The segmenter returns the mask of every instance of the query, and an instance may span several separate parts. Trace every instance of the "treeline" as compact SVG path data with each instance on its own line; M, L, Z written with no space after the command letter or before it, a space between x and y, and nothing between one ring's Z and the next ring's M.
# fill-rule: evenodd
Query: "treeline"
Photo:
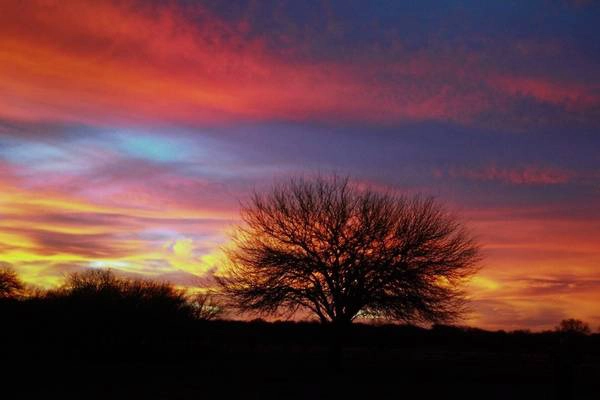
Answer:
M81 320L102 315L109 315L113 318L148 320L152 319L157 321L198 319L203 320L213 319L220 315L222 311L207 293L190 293L167 282L158 282L147 279L135 279L118 276L110 270L89 270L85 272L68 274L62 286L47 290L26 287L13 270L5 268L0 271L0 298L7 304L39 306L43 304L50 308L57 307L65 310L65 314Z
M141 279L132 279L118 276L109 270L93 270L68 275L63 285L55 289L45 290L27 288L12 270L5 269L0 272L0 299L1 341L6 344L0 348L0 356L18 358L26 354L35 357L41 355L83 358L126 356L136 357L149 344L155 347L184 339L181 335L190 335L196 323L217 318L222 311L205 292L191 294L168 283Z
M437 398L445 393L461 393L464 387L484 384L501 391L508 384L513 389L510 398L532 398L527 390L563 393L593 386L600 369L600 334L587 334L585 327L571 321L557 330L539 333L523 331L493 332L472 328L436 325L428 329L409 325L354 323L341 334L333 325L314 322L296 322L236 321L220 319L223 307L206 295L192 295L169 284L120 277L105 269L69 275L61 287L47 291L27 290L13 271L5 271L0 302L0 360L12 370L3 382L24 392L24 398L68 393L87 398L112 398L116 395L131 398L194 398L209 394L223 398L244 396L254 398L314 398L314 390L329 398L385 398L401 389L402 393L419 391L421 398ZM15 379L22 375L38 383L21 385ZM479 398L478 392L462 398Z
M58 351L65 356L106 356L113 353L135 357L147 351L172 357L176 353L202 352L206 354L220 351L227 352L233 349L248 351L258 348L306 346L326 351L333 340L343 340L346 347L408 348L450 346L455 349L474 348L498 352L516 352L523 351L547 353L566 341L592 349L598 347L600 335L590 333L589 325L577 320L565 320L553 331L533 333L527 331L493 332L472 328L438 325L428 329L408 325L386 324L354 324L341 336L326 325L308 322L227 321L222 319L225 309L223 304L207 293L191 294L168 283L120 277L109 270L93 270L69 275L61 287L49 290L27 290L13 271L5 269L0 272L0 314L2 325L3 343L23 343L27 349L18 351L31 351L37 354ZM2 352L14 352L16 347L3 346Z

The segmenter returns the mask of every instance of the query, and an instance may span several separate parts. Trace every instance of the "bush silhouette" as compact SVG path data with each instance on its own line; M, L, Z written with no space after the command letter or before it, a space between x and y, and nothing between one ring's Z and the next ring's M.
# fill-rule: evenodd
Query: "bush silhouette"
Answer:
M137 326L141 327L163 323L190 320L196 318L196 312L189 302L185 292L175 288L172 284L139 279L129 279L116 276L111 270L92 270L81 273L76 273L68 275L63 286L44 295L44 301L55 304L58 308L64 310L64 315L80 323L97 325L106 324L116 326Z
M5 267L0 269L0 298L10 298L15 297L21 294L24 289L24 285L19 278L15 271L9 268Z

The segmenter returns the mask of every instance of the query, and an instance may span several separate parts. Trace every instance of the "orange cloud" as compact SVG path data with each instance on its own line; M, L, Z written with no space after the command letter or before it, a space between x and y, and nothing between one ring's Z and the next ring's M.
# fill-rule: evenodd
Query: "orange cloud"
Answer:
M265 37L248 35L244 24L227 23L198 5L181 10L174 5L152 6L135 1L109 2L74 1L69 3L37 0L25 3L14 1L5 2L0 17L0 118L28 121L84 122L105 125L116 122L162 121L197 122L221 122L233 119L317 119L340 118L365 121L436 120L469 121L481 113L494 110L506 101L502 95L532 95L538 99L573 106L598 104L598 98L582 88L559 83L508 77L493 78L490 83L499 93L488 93L480 57L474 54L428 53L389 55L403 61L380 60L375 65L367 59L348 62L299 58L285 59L286 52L270 50Z
M551 329L563 318L572 317L583 319L595 325L600 324L600 316L597 305L600 301L600 273L597 267L600 260L600 221L598 217L576 218L553 216L552 209L542 214L539 210L513 209L507 208L465 212L465 217L482 244L485 257L483 268L471 283L469 291L473 300L473 312L468 323L493 329L519 329L528 328L536 330Z
M269 55L260 41L244 38L241 32L198 9L203 24L192 24L173 7L150 9L131 2L73 2L66 5L60 2L31 2L24 5L20 3L9 3L0 17L0 86L2 90L0 113L2 117L26 120L51 120L107 123L111 120L153 119L157 116L172 120L221 120L228 115L251 118L260 117L289 117L340 110L346 112L386 110L395 105L373 98L362 100L352 96L362 89L338 65L290 65Z
M174 279L180 284L194 284L196 280L215 267L213 254L225 239L224 231L235 217L233 211L225 212L202 202L194 204L172 202L168 208L159 207L162 198L154 198L154 203L139 208L117 202L108 202L104 199L89 199L78 194L61 191L61 187L29 187L28 182L14 173L10 167L0 165L0 244L0 260L13 266L27 282L45 286L57 285L61 282L63 273L83 268L112 267L124 272L162 279ZM177 244L175 253L168 247L174 240Z

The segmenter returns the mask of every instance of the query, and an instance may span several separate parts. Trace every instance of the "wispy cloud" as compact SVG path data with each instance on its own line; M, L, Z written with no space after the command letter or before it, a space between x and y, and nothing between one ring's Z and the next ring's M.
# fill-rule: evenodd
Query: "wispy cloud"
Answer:
M492 61L501 61L506 54L508 40L488 43L490 50L480 51L437 40L424 49L410 50L398 44L385 51L357 43L362 52L351 52L349 61L300 52L290 55L284 41L273 42L271 33L254 29L250 20L232 21L201 5L182 5L173 1L153 7L133 1L117 2L74 2L67 5L57 2L9 2L0 17L0 86L0 117L20 121L84 122L105 125L118 122L131 123L169 121L192 123L221 123L235 119L337 120L390 122L408 120L435 120L471 123L481 116L508 110L520 97L530 97L542 103L549 102L563 108L565 112L596 113L599 103L598 82L580 82L576 76L525 77L517 73L501 75ZM533 55L522 52L511 54L512 60L527 62ZM296 37L292 40L299 49L316 43L309 36L303 44ZM282 37L293 32L293 24L281 26L291 32L282 32ZM381 33L381 41L388 42L389 31ZM337 35L333 29L328 35Z
M433 173L438 178L445 178L464 179L480 181L495 181L517 185L548 185L565 184L576 176L573 172L557 168L553 168L534 166L530 166L505 168L492 165L487 167L470 169L468 168L451 168L447 170L435 169Z

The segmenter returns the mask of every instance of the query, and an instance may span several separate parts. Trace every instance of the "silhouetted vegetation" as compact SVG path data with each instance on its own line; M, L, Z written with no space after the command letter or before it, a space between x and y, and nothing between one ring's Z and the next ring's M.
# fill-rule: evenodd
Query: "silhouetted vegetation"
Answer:
M24 285L19 278L15 271L6 267L2 267L4 268L0 268L0 298L6 298L15 297L21 294L24 289Z
M590 334L591 332L590 326L586 323L580 320L576 319L564 319L560 323L556 328L557 331L565 334L586 335Z
M130 279L119 277L109 270L90 270L83 273L75 273L68 276L63 286L59 289L50 291L45 294L46 301L56 303L70 312L72 317L80 321L85 319L96 320L102 317L117 320L121 323L133 324L146 323L153 323L191 319L196 316L195 309L189 301L185 292L174 288L172 284L139 279Z
M11 327L5 333L9 335L16 334L16 340L26 340L32 343L60 344L63 351L62 357L80 357L84 355L96 358L113 357L121 353L137 352L143 343L161 343L171 330L185 332L190 325L218 317L221 311L208 294L190 295L168 283L139 279L131 279L118 276L109 270L90 270L67 276L64 284L57 289L32 291L26 296L6 298L0 305L0 316L3 326Z
M464 311L465 297L460 285L477 270L478 247L460 223L431 198L409 197L354 188L348 178L296 179L276 186L267 194L255 193L250 202L242 208L243 223L232 237L234 245L228 252L230 266L227 274L218 281L239 311L269 314L293 314L299 310L312 312L322 322L348 324L358 316L375 317L408 322L442 322L455 320Z
M225 307L222 302L216 301L216 296L212 293L196 293L196 294L189 296L187 301L191 305L193 314L196 319L207 321L222 318L225 314Z
M63 287L54 290L0 300L0 360L11 368L3 377L3 394L17 389L21 398L58 397L99 398L224 398L295 399L340 398L352 399L404 397L416 392L421 400L458 395L464 399L480 399L483 392L488 399L576 398L599 387L597 377L600 372L600 334L566 335L558 331L535 333L524 331L498 332L436 324L430 329L408 325L348 325L344 336L338 337L333 326L321 323L210 320L218 306L210 295L192 297L168 284L122 278L109 271L92 271L69 276ZM341 340L341 370L331 370L328 361L331 339ZM26 377L28 384L19 383L18 377Z

